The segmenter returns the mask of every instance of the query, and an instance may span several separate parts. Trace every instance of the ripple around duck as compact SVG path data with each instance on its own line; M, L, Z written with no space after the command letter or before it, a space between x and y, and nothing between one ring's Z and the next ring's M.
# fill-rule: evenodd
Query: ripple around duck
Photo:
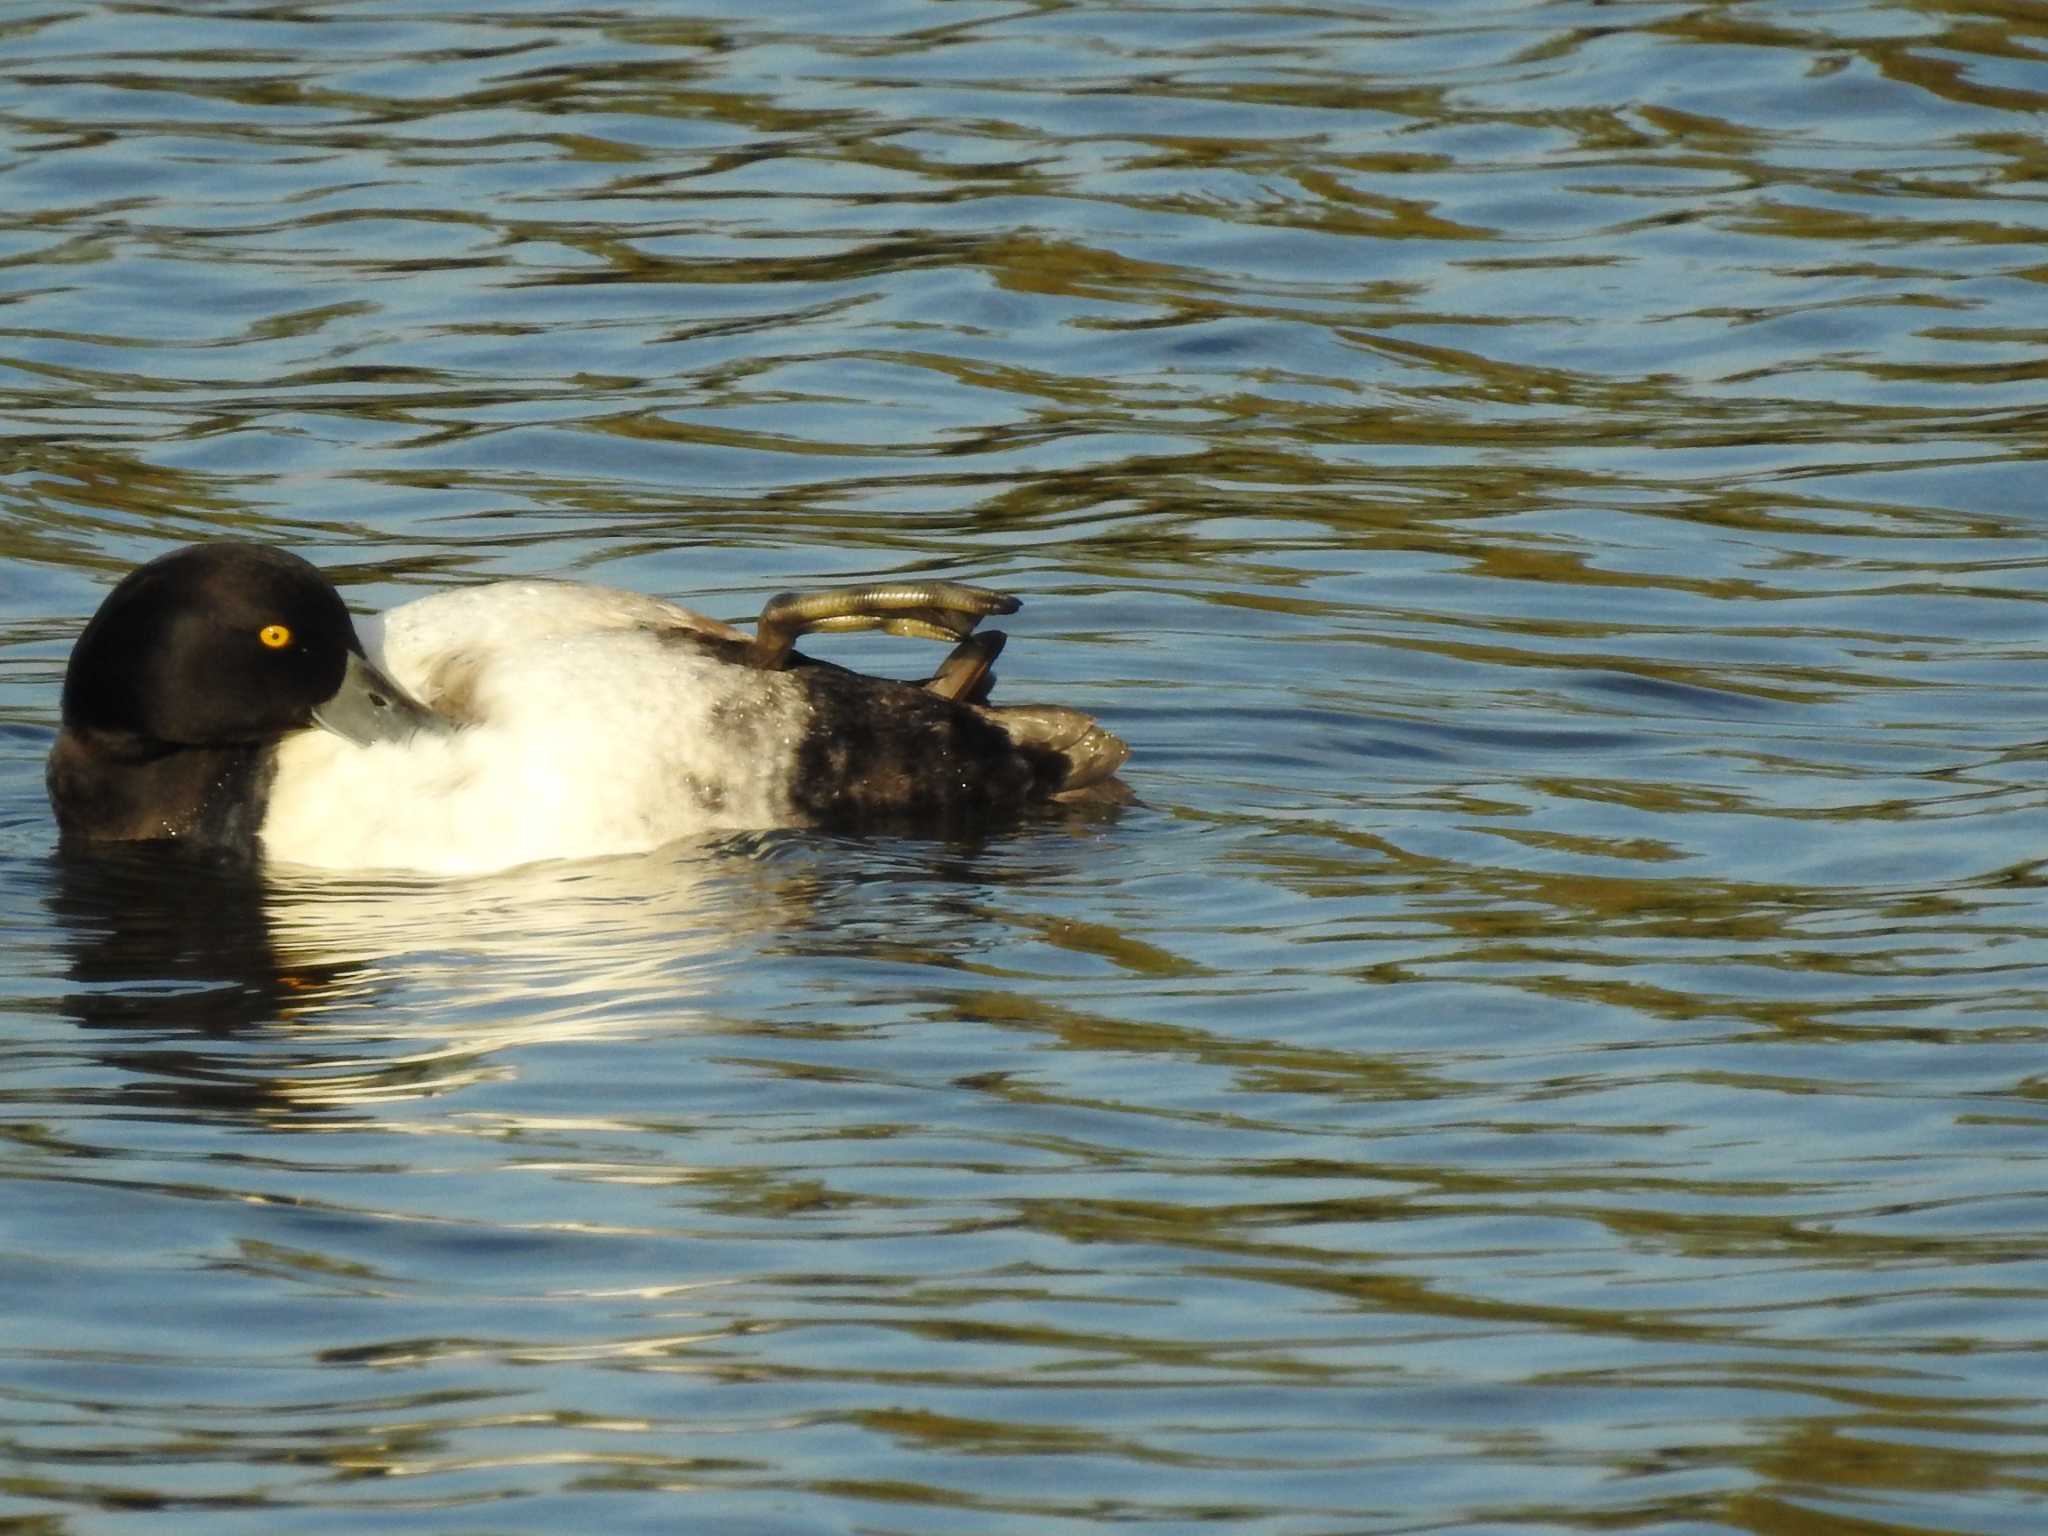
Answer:
M2041 1014L2048 978L2039 837L2040 22L2015 7L1247 9L990 9L904 0L820 21L771 9L161 14L86 6L0 27L0 881L7 1072L0 1079L0 1516L38 1530L715 1528L721 1531L1506 1530L2021 1532L2041 1499ZM361 608L496 574L581 574L749 616L770 591L915 570L1019 591L1000 690L1095 709L1134 743L1135 806L954 842L768 834L466 882L239 878L162 859L57 857L38 780L69 640L114 575L170 544L225 534L289 544L334 569ZM898 641L826 640L819 651L907 676L930 661Z

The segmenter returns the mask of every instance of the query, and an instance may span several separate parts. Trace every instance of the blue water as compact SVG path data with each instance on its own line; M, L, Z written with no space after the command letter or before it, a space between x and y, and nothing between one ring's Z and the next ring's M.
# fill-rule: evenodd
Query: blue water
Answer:
M2048 17L1996 4L1019 6L428 11L385 3L25 12L0 36L0 1529L35 1533L716 1531L734 1533L1648 1531L1663 1536L2032 1536L2048 1519L2048 1004L2041 450ZM1018 592L998 696L1075 704L1131 740L1134 805L960 841L768 832L472 881L281 876L255 887L139 856L59 861L40 779L69 643L112 579L166 547L221 534L281 542L331 569L360 610L499 574L587 575L746 620L771 591L916 572ZM834 659L908 673L934 655L898 639L807 640Z

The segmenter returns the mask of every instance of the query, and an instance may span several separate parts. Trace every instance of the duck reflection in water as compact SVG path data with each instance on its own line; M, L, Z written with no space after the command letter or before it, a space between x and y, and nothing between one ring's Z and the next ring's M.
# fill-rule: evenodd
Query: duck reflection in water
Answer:
M112 1035L99 1056L122 1072L121 1104L265 1118L346 1115L382 1101L428 1096L501 1071L507 1048L612 1031L637 997L657 997L670 1027L691 1027L690 999L738 932L802 920L814 882L806 861L761 856L753 840L729 839L641 856L544 866L473 879L286 877L177 846L60 849L48 903L62 931L71 986L61 1005L80 1025Z
M1100 826L1101 812L1077 809L1067 816L980 838L880 840L788 830L692 840L640 855L526 866L503 874L458 879L281 872L183 847L116 845L58 851L48 903L61 931L71 986L60 1006L81 1025L107 1036L97 1055L119 1072L118 1103L162 1113L234 1117L307 1126L359 1119L394 1101L432 1096L513 1072L520 1049L634 1032L704 1028L704 1004L749 957L848 955L902 946L893 928L876 928L876 904L899 914L897 888L948 917L937 928L965 949L983 941L991 888L1070 878L1079 831Z
M227 864L198 850L125 847L58 851L48 904L63 934L72 989L64 999L65 1010L83 1026L120 1035L99 1051L103 1060L122 1071L121 1101L193 1110L246 1112L289 1107L268 1072L252 1074L234 1067L223 1043L288 1016L298 997L346 984L347 964L288 968L272 948L261 879L246 865Z

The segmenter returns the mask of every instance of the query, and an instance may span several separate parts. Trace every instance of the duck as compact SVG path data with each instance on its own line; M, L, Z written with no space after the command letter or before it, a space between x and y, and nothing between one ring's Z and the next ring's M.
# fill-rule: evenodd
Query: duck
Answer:
M434 592L359 623L319 567L284 548L225 539L184 546L137 566L111 589L79 635L67 665L46 779L62 848L162 842L262 864L461 876L547 861L642 852L691 835L783 827L956 833L1051 804L1130 797L1117 774L1130 748L1088 715L1063 706L988 703L1003 632L977 628L985 617L1018 611L1015 597L958 582L916 581L775 594L750 632L640 592L569 580L513 579ZM911 682L867 675L798 651L804 634L866 628L954 643L932 676Z

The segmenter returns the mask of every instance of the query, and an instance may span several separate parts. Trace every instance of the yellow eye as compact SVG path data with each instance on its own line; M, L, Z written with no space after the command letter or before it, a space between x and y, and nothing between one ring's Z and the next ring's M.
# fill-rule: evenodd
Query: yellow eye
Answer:
M292 639L292 631L282 624L273 623L265 626L259 632L258 637L262 644L271 649L280 649L288 645Z

